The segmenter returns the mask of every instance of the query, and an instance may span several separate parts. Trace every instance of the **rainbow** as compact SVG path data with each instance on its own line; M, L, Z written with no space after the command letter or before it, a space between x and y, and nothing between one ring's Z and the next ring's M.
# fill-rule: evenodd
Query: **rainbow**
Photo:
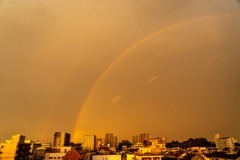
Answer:
M196 22L207 20L219 18L235 17L240 16L240 14L239 12L235 13L229 13L219 14L201 17L190 19L183 21L177 22L169 26L162 28L161 28L154 32L149 34L142 38L132 45L124 50L123 52L119 54L119 55L113 62L109 64L96 81L93 85L88 94L84 102L77 121L74 131L74 139L76 139L77 135L79 133L78 129L80 121L80 117L85 108L86 108L87 104L94 93L97 87L102 81L112 68L114 66L128 54L133 50L148 40L157 35L161 33L169 31L179 27L182 26L190 24Z

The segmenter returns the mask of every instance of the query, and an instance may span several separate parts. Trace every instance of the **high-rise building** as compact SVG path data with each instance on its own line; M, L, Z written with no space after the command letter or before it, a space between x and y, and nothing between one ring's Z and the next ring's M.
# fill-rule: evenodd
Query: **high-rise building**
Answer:
M140 143L144 143L144 140L148 142L149 140L150 142L150 134L148 133L143 133L139 135L139 141Z
M107 133L105 136L105 140L104 145L107 146L117 148L118 144L118 137L113 135L113 133Z
M133 136L132 141L132 142L134 145L138 143L139 143L139 137L140 136L137 135Z
M59 147L70 146L70 139L71 135L69 133L61 132L55 132L54 136L53 145L55 147Z
M85 134L83 137L83 144L82 145L84 150L87 150L92 151L96 148L95 143L96 145L96 136L92 134Z
M113 147L113 133L107 133L105 136L105 144L104 142L105 146Z
M113 143L112 147L113 147L117 148L118 146L118 137L117 136L113 136Z

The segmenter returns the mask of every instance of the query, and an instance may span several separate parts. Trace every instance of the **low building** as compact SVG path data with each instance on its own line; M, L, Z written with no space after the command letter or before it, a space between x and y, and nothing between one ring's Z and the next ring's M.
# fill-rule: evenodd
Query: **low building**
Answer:
M145 154L147 155L135 155L135 156L134 160L162 160L160 159L164 156L160 155L155 155L151 154L153 155L149 154Z
M207 157L211 160L240 160L240 155L234 154L228 154L221 152L215 152L215 153L204 155Z
M62 159L66 154L68 152L73 148L71 147L54 147L56 148L52 148L52 150L45 153L45 158L44 160L58 159Z
M92 155L92 160L122 160L121 157L121 155Z

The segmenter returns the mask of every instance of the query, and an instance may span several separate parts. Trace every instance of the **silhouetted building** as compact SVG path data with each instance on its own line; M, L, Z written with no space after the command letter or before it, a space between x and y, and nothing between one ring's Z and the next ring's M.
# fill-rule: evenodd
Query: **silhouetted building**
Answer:
M70 141L71 135L69 133L59 132L55 132L54 136L53 145L55 147L71 146L70 145Z
M139 135L139 141L140 143L144 143L144 140L149 141L150 141L150 134L148 133L143 133Z

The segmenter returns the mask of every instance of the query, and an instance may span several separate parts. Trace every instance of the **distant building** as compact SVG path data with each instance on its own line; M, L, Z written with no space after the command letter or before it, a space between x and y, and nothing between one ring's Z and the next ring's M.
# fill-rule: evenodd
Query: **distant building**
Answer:
M215 142L216 146L217 149L222 150L228 148L232 150L234 150L236 141L233 137L222 137L218 134L215 134L214 137Z
M136 144L139 143L139 137L140 136L136 135L132 137L132 142L134 146Z
M54 136L53 145L55 147L59 147L70 146L70 141L71 135L69 133L59 132L55 132Z
M150 134L148 133L143 133L139 135L139 141L140 143L144 143L144 140L148 142L149 140L150 142Z
M151 150L152 148L151 153L160 153L166 151L166 147L164 142L158 137L159 138L151 138L150 141L152 143L151 146Z
M112 147L117 148L118 146L118 138L119 137L115 136L113 138L113 143Z
M0 159L6 159L10 160L19 159L28 159L28 157L30 154L30 144L24 142L25 138L25 136L18 134L14 135L13 135L11 140L6 140L6 142L1 144L0 149L1 147Z
M92 134L85 134L83 137L83 144L82 145L84 150L86 150L93 151L96 147L96 136Z
M105 144L104 142L105 146L112 147L113 147L113 133L108 133L106 134L105 135Z
M98 150L99 147L104 145L104 139L102 138L96 138L96 142L95 146Z

